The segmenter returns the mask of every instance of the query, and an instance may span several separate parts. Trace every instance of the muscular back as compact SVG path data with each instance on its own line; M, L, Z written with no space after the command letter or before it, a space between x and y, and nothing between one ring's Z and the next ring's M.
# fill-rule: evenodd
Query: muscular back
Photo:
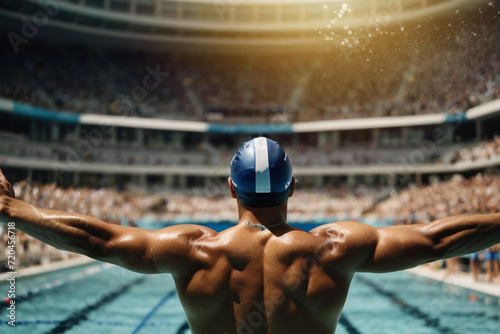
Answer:
M332 333L344 304L352 274L343 274L344 262L343 236L333 228L324 227L308 233L285 225L280 227L262 231L258 228L241 224L222 232L218 233L207 229L203 237L196 242L191 251L193 262L189 271L174 276L181 301L184 307L193 333L319 333Z

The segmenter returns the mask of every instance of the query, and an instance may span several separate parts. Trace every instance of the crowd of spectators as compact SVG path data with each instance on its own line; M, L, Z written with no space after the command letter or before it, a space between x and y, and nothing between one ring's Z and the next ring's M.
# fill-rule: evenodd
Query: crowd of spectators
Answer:
M166 118L173 119L190 117L193 109L182 85L178 84L180 77L177 71L175 58L170 58L166 61L152 56L146 53L134 53L130 51L108 50L96 50L83 47L34 43L18 54L13 54L8 45L0 44L0 57L4 65L0 68L0 98L5 98L47 109L78 113L107 114L122 116L136 116Z
M467 214L500 212L500 174L496 173L478 174L471 178L466 178L462 175L458 174L445 181L439 181L435 180L431 184L419 187L417 186L411 186L378 205L376 211L376 215L380 217L392 218L393 221L398 224L421 223L426 223L436 219L454 215Z
M299 80L301 70L304 66L304 57L264 56L256 56L252 57L221 55L208 55L201 57L186 57L183 62L185 73L197 94L201 97L202 104L207 108L239 109L247 107L258 108L280 107L286 104Z
M3 138L0 132L0 155L23 158L65 162L76 160L80 162L99 164L133 166L228 166L233 154L238 148L225 149L211 146L206 143L190 149L182 148L176 148L170 144L163 144L160 148L136 147L129 145L117 145L103 144L93 147L91 152L81 151L78 142L69 141L62 143L47 143L30 141L23 137L9 138ZM394 148L348 148L332 149L282 145L289 154L295 166L307 167L322 166L361 166L389 164L396 165L409 160L415 148L411 146ZM440 156L450 145L443 145L436 149L433 155L417 162L424 163L432 162L435 156Z
M454 152L450 159L450 163L469 162L475 161L488 160L494 158L500 157L500 136L495 136L494 139L482 142L477 145L468 148L464 148L458 151Z
M361 43L355 47L358 51L354 58L351 52L340 52L333 56L329 54L318 58L313 67L312 81L307 90L300 120L374 117L412 115L446 112L452 114L464 113L468 109L488 100L500 98L500 75L499 36L497 32L500 28L497 10L491 6L466 15L460 13L442 20L434 18L420 21L414 24L410 23L399 32L377 30L372 32L369 38L357 38ZM346 34L347 40L352 38Z
M7 98L45 108L82 113L106 114L198 120L204 119L203 111L211 109L233 110L237 113L249 108L262 109L283 108L287 111L283 121L308 121L326 119L411 115L447 112L451 114L459 114L480 103L500 97L499 22L495 8L488 6L477 12L452 15L409 23L398 32L389 26L363 32L353 28L345 32L347 40L355 37L358 42L352 50L345 46L311 50L290 54L181 54L175 53L151 54L146 51L107 50L36 43L31 43L15 56L8 45L0 45L0 55L3 65L0 69L0 97ZM154 83L155 76L145 83L144 78L157 70L169 75Z
M54 184L41 184L22 181L13 186L20 199L36 206L57 210L76 212L96 217L113 223L136 222L148 216L147 222L152 216L156 222L164 222L187 221L193 222L222 221L234 221L237 216L235 201L230 196L225 184L220 186L220 191L207 193L201 188L196 188L180 190L155 190L147 192L143 189L135 188L127 190L111 188L63 188ZM348 218L361 216L364 211L370 209L375 204L377 196L382 190L363 186L355 187L339 186L320 191L306 190L298 191L290 200L290 216L292 221L313 221L319 217L337 217Z

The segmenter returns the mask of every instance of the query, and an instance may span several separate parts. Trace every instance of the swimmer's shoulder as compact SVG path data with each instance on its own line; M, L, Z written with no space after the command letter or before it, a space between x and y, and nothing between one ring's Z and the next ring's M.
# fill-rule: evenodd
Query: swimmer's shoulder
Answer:
M311 230L309 233L316 236L329 236L336 235L339 233L345 233L353 231L365 229L367 225L359 222L353 221L340 221L338 222L334 222L321 225Z
M206 262L209 250L213 248L214 242L218 233L214 230L204 226L191 224L181 224L170 226L154 232L157 235L153 238L157 243L158 247L151 247L156 250L156 261L159 262L158 266L160 272L168 272L176 275L181 278L183 274L188 274L197 269Z
M175 225L167 227L157 231L157 235L167 235L180 238L186 238L192 241L212 237L218 235L218 232L212 229L205 226L193 224L178 224L180 225Z

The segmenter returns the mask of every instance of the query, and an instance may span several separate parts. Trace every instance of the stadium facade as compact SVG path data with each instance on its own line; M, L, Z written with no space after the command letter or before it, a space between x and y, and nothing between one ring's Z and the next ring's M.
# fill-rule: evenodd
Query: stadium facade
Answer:
M424 181L433 175L476 172L500 165L500 156L471 161L454 162L452 157L456 152L499 134L500 122L500 100L492 98L466 110L455 112L444 110L437 113L324 120L300 119L301 104L290 98L286 103L252 105L242 108L193 103L192 116L180 119L130 112L136 104L169 75L158 67L148 66L142 81L128 90L129 107L121 104L114 113L107 114L58 109L0 96L0 164L11 179L28 179L67 185L97 185L118 186L132 183L147 186L186 188L225 182L232 152L249 137L266 135L281 142L290 153L300 185L313 187L336 182L379 184L395 186ZM21 53L30 44L45 42L69 45L76 41L87 48L138 49L168 54L226 52L261 54L315 48L349 56L363 38L383 27L384 34L403 30L403 26L417 27L423 18L494 6L488 1L433 0L401 1L300 1L290 0L271 2L257 1L202 1L128 0L8 1L0 3L0 26L13 52ZM196 100L196 89L189 88L189 77L183 76L182 81L188 99ZM346 26L356 33L341 37L342 49L333 37L346 32ZM289 95L300 95L300 86Z

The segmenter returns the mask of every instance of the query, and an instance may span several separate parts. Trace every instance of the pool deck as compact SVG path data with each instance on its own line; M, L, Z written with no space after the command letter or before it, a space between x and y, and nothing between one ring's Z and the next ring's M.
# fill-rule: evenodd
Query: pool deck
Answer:
M424 266L420 266L406 271L412 274L453 285L480 293L498 297L500 297L500 283L497 278L493 283L487 282L484 274L480 275L478 282L474 282L471 274L462 272L449 275L447 275L446 270L440 269L432 269Z
M70 259L54 262L42 265L32 266L33 267L20 268L16 270L16 277L24 277L55 271L73 267L90 263L96 261L90 258L81 256L78 256ZM12 275L12 272L6 272L4 273L0 273L0 281L4 280L8 278Z

